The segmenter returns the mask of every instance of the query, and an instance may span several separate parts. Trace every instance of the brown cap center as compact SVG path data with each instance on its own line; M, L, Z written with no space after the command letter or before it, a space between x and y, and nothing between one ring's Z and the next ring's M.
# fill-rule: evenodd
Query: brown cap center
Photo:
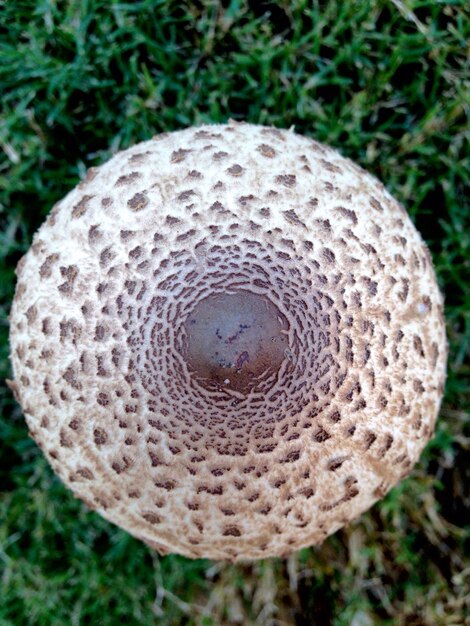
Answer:
M288 325L285 318L271 301L265 297L244 290L232 293L223 293L210 296L200 301L189 315L185 323L187 338L186 356L189 368L203 386L210 388L225 388L247 393L264 379L277 371L282 363L288 343L287 332Z

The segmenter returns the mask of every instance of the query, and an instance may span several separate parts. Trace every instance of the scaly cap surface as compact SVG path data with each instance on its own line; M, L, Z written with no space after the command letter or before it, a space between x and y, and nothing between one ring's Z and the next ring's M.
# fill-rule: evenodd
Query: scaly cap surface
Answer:
M364 511L409 472L433 432L445 378L446 346L442 304L428 250L406 213L377 180L332 149L289 131L231 122L161 135L121 152L104 165L88 172L86 179L53 208L18 267L18 283L11 315L11 353L15 380L11 384L23 408L31 433L60 477L90 507L163 553L173 551L192 557L234 560L284 554L317 543Z

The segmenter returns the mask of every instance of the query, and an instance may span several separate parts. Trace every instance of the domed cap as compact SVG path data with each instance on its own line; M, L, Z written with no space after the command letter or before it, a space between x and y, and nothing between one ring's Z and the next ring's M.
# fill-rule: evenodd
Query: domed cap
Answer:
M244 123L194 128L159 136L117 154L103 166L89 171L84 181L55 206L18 268L18 283L11 315L11 351L16 392L33 436L62 480L93 509L163 553L232 560L280 555L317 543L368 508L409 472L433 432L445 378L446 346L442 304L428 250L405 212L377 180L332 149L294 133Z

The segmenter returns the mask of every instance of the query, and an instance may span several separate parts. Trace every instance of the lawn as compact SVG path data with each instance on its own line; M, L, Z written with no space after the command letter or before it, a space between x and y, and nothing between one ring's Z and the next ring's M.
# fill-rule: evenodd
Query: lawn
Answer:
M450 349L446 390L436 433L413 472L370 511L318 547L301 551L287 559L269 559L251 564L235 565L171 556L161 558L133 538L86 509L57 479L28 433L20 409L3 383L0 389L0 626L12 626L219 625L373 626L377 625L460 626L470 614L469 526L463 525L470 506L470 422L470 208L469 204L470 12L469 2L430 0L284 1L60 0L0 0L0 379L10 376L7 318L15 284L14 267L52 206L83 177L87 168L102 163L116 151L158 133L230 118L294 129L333 146L377 176L406 207L429 246L445 301Z

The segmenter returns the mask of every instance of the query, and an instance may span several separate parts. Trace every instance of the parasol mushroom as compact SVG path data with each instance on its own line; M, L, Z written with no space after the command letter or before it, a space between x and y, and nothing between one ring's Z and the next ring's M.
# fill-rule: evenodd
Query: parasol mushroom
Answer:
M103 166L89 170L85 179L55 206L17 268L18 282L11 313L12 389L21 404L32 435L61 479L90 507L162 553L235 560L285 554L319 542L370 507L410 471L433 432L445 381L446 345L442 303L429 252L407 214L376 179L331 148L287 130L231 122L160 135L119 153Z

